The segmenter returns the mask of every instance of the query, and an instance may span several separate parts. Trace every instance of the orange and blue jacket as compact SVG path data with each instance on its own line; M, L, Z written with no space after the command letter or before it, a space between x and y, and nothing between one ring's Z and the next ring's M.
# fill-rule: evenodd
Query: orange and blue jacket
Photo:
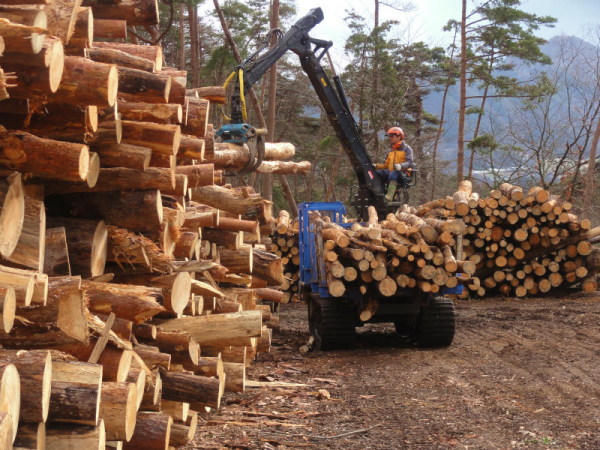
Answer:
M387 155L385 162L382 164L376 164L376 169L386 169L391 171L395 170L394 165L396 164L400 164L407 161L413 163L413 151L411 147L406 144L402 141L391 148Z

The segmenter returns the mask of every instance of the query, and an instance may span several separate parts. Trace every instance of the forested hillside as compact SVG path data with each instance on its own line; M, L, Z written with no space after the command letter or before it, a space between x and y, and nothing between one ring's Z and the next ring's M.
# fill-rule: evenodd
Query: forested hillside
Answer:
M384 131L391 126L401 125L407 134L407 142L415 149L420 179L411 201L421 202L452 192L457 180L466 177L480 185L479 190L484 192L504 182L543 186L581 205L590 152L600 113L600 54L598 29L585 34L585 39L569 36L556 36L547 42L535 35L540 28L553 26L554 18L525 13L518 1L495 0L474 5L466 12L464 26L459 17L448 17L447 34L453 44L445 48L432 46L425 42L410 42L398 30L382 2L374 1L374 16L368 19L348 11L345 24L333 24L348 27L350 37L344 42L333 42L334 48L344 50L348 62L340 73L353 112L374 162L383 160L386 149ZM223 84L237 63L222 29L225 22L243 60L268 44L272 6L277 2L279 26L285 32L298 17L308 13L290 1L270 2L265 0L200 2L189 0L185 3L163 2L160 28L153 30L138 30L139 35L149 40L161 38L167 64L188 70L188 87ZM275 141L293 141L301 158L314 162L310 176L296 176L289 181L297 200L348 200L355 176L295 55L289 54L277 64ZM254 88L262 107L266 111L269 100L269 77L265 76ZM280 185L274 182L273 198L278 206L286 208ZM310 35L319 38L320 27L333 26L328 17L312 31ZM223 122L223 112L216 110L210 120L217 126ZM461 32L464 28L466 41L461 48ZM261 179L248 180L260 188ZM464 93L461 98L461 80L464 80Z

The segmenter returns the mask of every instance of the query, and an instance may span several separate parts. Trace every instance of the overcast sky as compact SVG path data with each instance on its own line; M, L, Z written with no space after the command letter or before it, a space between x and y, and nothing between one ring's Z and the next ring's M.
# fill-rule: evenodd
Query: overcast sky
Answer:
M398 31L399 37L406 42L423 41L431 45L444 45L451 37L451 33L440 31L449 19L460 19L461 0L413 0L414 12L404 13L382 5L380 9L380 21L395 19L401 22ZM587 29L600 25L600 0L522 0L522 10L540 15L551 15L559 20L553 29L541 29L538 35L547 39L555 35L567 34L585 38ZM334 49L342 49L349 33L345 22L346 10L352 9L373 23L374 0L330 0L326 2L314 0L296 0L297 16L304 16L311 8L322 7L326 19L313 30L311 36L334 41ZM386 3L397 4L404 3L396 0L387 0ZM473 0L467 0L469 9L474 5Z

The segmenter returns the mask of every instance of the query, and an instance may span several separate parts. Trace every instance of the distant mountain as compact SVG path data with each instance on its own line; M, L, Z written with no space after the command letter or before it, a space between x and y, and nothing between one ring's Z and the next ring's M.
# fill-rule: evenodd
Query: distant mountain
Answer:
M454 162L456 156L458 129L459 87L458 83L451 87L447 95L446 104L445 131L438 151L443 159ZM595 46L575 36L554 36L542 47L542 51L554 61L558 60L561 52L568 51L572 52L576 49L581 53L581 58L597 58L598 50ZM550 73L556 69L555 64L547 65L538 64L528 65L515 61L515 68L502 74L523 81L531 79L532 74L544 71ZM491 99L486 104L486 116L492 116L496 119L507 117L511 106L519 101L515 99ZM428 95L424 102L426 111L438 116L441 110L443 91L437 91ZM473 134L475 116L467 116L466 139ZM479 90L472 86L468 86L468 95L478 95ZM469 106L479 106L479 99L474 99L469 102ZM485 171L486 167L476 167L476 169ZM485 126L481 132L485 132Z

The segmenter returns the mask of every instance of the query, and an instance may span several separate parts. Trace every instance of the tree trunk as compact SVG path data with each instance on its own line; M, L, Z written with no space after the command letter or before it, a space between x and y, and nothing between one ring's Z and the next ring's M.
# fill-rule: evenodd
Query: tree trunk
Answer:
M96 145L92 145L92 149L100 155L101 161L103 167L120 167L134 169L140 171L145 171L149 167L152 154L152 149L145 147L122 143L120 144L103 142Z
M196 375L192 373L178 372L167 372L162 374L163 386L163 398L169 400L188 402L193 409L197 409L202 406L208 406L214 408L219 408L221 399L224 389L224 380Z
M118 67L119 84L118 84L119 96L127 101L135 102L158 103L164 104L169 102L169 97L172 81L170 77L164 77L157 74L142 70L125 67Z
M127 20L111 19L102 19L94 18L93 25L94 37L97 37L109 39L127 39Z
M202 99L189 98L187 112L186 111L187 120L186 124L182 126L182 132L191 135L201 138L207 136L207 129L210 107L210 102L206 100Z

